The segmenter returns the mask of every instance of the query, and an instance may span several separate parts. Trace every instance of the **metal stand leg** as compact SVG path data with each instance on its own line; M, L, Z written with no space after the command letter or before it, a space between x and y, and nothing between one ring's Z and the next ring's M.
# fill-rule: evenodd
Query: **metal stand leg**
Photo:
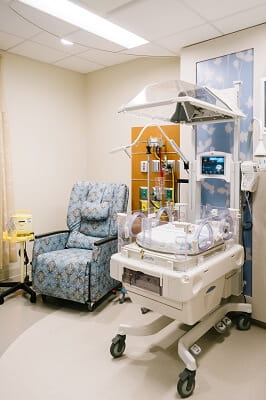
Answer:
M170 318L165 316L162 316L148 324L140 326L135 326L123 324L119 325L118 332L118 334L123 335L130 334L128 335L139 336L147 336L152 335L160 331L174 321L174 320Z
M20 282L2 282L0 283L0 287L8 287L10 288L6 290L0 294L0 305L4 303L4 297L5 297L19 290L22 290L30 294L30 301L33 303L37 302L36 301L36 293L30 288L31 282L28 280L24 279L24 267L25 261L24 257L28 258L27 257L27 256L25 248L25 242L23 241L21 242L20 243L20 249L19 253L20 257Z
M178 346L178 352L179 356L182 360L188 370L193 371L197 369L197 366L195 358L192 355L189 350L192 344L194 344L196 340L200 338L211 328L224 317L227 313L232 312L242 312L251 314L252 309L251 304L243 303L229 303L224 305L219 308L196 325L179 339Z

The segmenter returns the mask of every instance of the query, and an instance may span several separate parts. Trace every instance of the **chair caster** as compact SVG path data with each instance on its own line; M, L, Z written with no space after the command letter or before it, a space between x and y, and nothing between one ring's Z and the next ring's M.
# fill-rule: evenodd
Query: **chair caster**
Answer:
M0 295L0 305L4 304L4 297Z
M95 307L95 303L93 303L89 302L91 303L86 303L87 309L90 313L91 312L93 311Z
M125 350L126 346L125 339L126 341L126 335L122 335L118 334L112 339L112 343L110 347L110 352L113 358L118 358L122 356Z
M181 398L186 398L190 396L193 392L195 388L195 379L196 371L191 371L186 368L185 369L179 376L179 380L177 384L177 391Z
M236 325L238 330L240 330L245 331L250 329L251 323L251 318L250 314L246 313L243 313L237 317Z

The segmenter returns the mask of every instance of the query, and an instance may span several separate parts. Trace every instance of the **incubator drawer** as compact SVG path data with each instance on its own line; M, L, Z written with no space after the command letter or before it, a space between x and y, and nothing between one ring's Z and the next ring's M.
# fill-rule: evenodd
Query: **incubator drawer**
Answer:
M126 268L124 268L122 278L123 282L127 283L130 285L146 290L148 290L154 293L161 295L161 291L162 289L160 285L160 278L149 275L142 272L136 271Z

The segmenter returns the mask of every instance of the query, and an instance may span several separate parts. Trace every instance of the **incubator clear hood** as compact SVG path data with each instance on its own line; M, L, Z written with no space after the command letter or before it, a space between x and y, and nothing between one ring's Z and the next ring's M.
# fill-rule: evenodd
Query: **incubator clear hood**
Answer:
M217 122L223 122L226 120L232 120L238 117L246 117L237 106L237 88L232 88L219 90L206 87L202 87L186 82L178 80L170 80L163 82L157 83L146 86L142 91L127 104L121 107L117 112L127 112L136 116L142 117L169 123L178 123L193 124Z

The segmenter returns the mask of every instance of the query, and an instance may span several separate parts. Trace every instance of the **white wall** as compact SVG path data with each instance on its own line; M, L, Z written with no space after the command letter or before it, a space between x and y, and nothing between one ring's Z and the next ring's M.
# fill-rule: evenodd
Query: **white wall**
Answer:
M154 58L140 59L118 65L94 72L87 75L87 102L88 128L87 132L88 148L87 154L88 160L88 166L87 177L93 180L104 181L126 182L130 188L131 160L122 152L111 154L109 153L112 148L131 143L131 127L136 126L142 126L149 122L144 119L138 119L131 116L118 114L117 112L120 106L126 103L132 98L146 85L160 81L179 78L179 58L173 57L164 59Z
M7 112L9 122L11 145L11 152L14 182L15 209L28 209L33 214L34 230L37 234L66 227L66 216L69 196L72 185L75 181L86 178L86 95L85 76L80 74L11 54L3 54L3 78Z
M196 62L201 61L251 48L254 48L254 116L260 119L261 107L261 78L266 76L266 60L265 56L266 52L266 24L241 31L215 39L196 45L188 47L183 49L181 54L180 73L180 79L194 83L196 82ZM192 157L194 149L189 129L185 128L181 128L181 140L185 153Z

